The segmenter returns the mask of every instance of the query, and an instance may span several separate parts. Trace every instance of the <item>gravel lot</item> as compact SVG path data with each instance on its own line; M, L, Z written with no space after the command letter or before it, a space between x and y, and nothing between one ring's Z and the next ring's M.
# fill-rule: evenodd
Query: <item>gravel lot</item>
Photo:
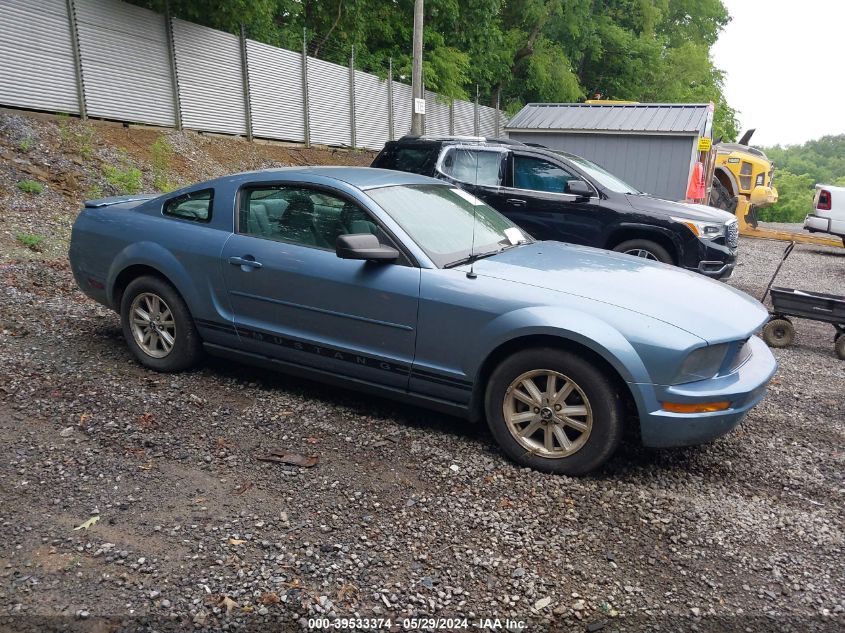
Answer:
M391 617L396 631L404 618L430 616L467 618L471 630L480 618L510 618L531 631L841 631L845 625L843 536L845 364L833 355L832 327L798 321L795 347L775 351L781 366L768 396L737 431L705 447L657 452L627 444L598 475L579 480L518 469L498 452L485 428L429 412L217 360L185 375L156 375L133 362L121 338L118 317L77 293L65 261L31 261L0 264L0 439L7 447L0 462L0 630L194 628L298 630L313 616ZM779 284L843 294L845 251L799 245L782 271ZM731 283L759 297L778 261L784 243L743 239L741 264ZM256 461L256 456L276 447L319 457L317 467L305 468ZM90 529L73 529L95 515L101 517Z

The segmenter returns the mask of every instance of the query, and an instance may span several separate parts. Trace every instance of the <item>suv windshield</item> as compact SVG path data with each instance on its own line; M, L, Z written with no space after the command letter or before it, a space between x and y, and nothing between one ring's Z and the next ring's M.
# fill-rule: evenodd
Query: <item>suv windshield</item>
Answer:
M525 234L506 218L473 196L457 188L433 184L434 185L392 186L370 190L366 193L393 218L439 268L457 264L473 255L487 255L495 253L517 242L531 241ZM505 233L509 229L508 233L516 237L513 241Z
M614 192L629 194L640 194L643 193L609 172L602 167L586 159L572 154L561 152L554 152L563 156L578 167L585 172L602 186Z

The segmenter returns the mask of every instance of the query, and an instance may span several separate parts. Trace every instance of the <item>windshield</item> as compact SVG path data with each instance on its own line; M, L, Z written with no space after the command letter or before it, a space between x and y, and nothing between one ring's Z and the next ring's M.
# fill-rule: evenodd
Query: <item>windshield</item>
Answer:
M606 170L602 167L584 158L567 153L559 152L562 155L605 188L618 193L640 194L643 193Z
M531 241L526 235L505 217L473 196L457 188L433 184L434 185L392 186L370 190L366 193L393 218L439 268L460 262L473 255L491 254L520 241ZM517 239L511 240L505 232L509 229L508 233Z

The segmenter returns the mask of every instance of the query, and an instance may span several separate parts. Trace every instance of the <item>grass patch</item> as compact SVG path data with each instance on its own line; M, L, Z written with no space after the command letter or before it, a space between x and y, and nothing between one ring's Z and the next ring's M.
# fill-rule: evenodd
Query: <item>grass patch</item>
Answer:
M153 184L156 189L163 192L167 192L172 191L175 187L168 177L170 166L170 162L173 155L173 149L166 137L162 135L153 143L150 149L151 153L151 160L153 175Z
M95 183L89 189L86 194L86 199L91 200L98 199L103 197L103 190L100 185Z
M24 180L17 183L17 188L22 192L36 195L41 194L44 190L44 185L37 181L33 180Z
M34 145L34 141L30 138L22 139L18 145L18 149L23 153L28 153L32 149Z
M139 169L132 167L128 167L123 169L112 166L105 166L103 172L107 182L118 192L118 195L129 194L134 194L140 192L142 183L142 174Z
M77 152L83 159L88 160L93 157L93 147L95 132L93 127L85 122L75 121L66 113L60 113L57 117L62 148Z
M16 236L17 241L24 246L35 252L41 252L41 247L46 238L40 235L27 233L21 233Z

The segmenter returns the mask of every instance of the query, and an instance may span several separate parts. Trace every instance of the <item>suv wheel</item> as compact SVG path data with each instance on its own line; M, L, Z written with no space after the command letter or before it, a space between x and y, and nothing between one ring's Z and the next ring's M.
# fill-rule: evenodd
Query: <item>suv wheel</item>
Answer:
M550 348L535 348L519 352L508 358L493 372L488 383L485 402L487 419L492 434L507 455L517 463L542 471L573 476L586 474L602 465L616 450L622 434L622 401L619 393L603 373L593 365L571 352Z
M635 239L625 241L617 245L613 249L614 251L642 258L669 264L673 263L672 257L664 247L657 243L650 240L642 239Z
M145 276L131 281L122 295L120 311L123 333L130 349L139 361L145 366L158 371L173 372L184 370L194 366L202 357L202 343L186 304L176 290L168 283L157 277Z

